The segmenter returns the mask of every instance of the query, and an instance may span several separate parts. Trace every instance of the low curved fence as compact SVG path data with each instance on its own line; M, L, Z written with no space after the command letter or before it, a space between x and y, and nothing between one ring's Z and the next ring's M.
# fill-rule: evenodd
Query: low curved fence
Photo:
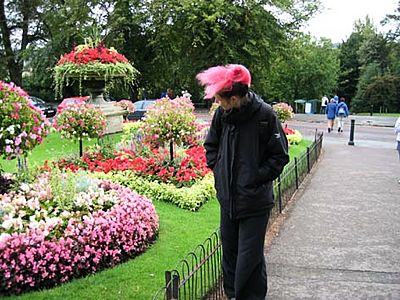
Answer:
M222 247L219 234L219 228L203 243L199 245L183 259L178 263L176 269L165 271L165 286L161 287L154 296L152 300L164 299L168 300L177 299L183 299L187 300L202 299L214 300L225 299L222 284L222 271L221 267L222 253ZM276 203L272 211L270 218L271 224L282 211L318 159L322 149L323 133L316 132L314 142L307 149L305 153L291 161L285 168L282 174L274 183L274 192Z

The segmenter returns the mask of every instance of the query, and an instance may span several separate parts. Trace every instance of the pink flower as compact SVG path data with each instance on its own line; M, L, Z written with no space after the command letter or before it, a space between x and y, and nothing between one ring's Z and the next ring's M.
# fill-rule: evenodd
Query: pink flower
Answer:
M10 145L6 145L5 150L6 153L12 153L13 151Z
M21 141L21 136L18 136L15 140L14 144L17 146L20 145L22 140Z
M59 215L64 214L68 221L64 231L57 226L66 224L53 217L49 220L49 225L16 233L0 235L0 247L2 254L0 258L0 276L4 279L4 284L0 286L0 294L9 293L17 293L46 286L50 287L56 284L67 281L79 275L95 272L115 264L127 258L142 252L155 237L158 230L158 217L151 201L126 188L109 181L96 181L99 188L105 189L103 198L116 197L120 199L106 209L82 212L83 219L80 214L75 217L73 213L65 214L63 210L58 211ZM42 200L32 205L41 189L49 184L48 175L44 174L30 188L31 198L26 201L27 205L34 206L39 202L40 208L33 211L41 211L51 203L52 199ZM56 238L50 230L59 230L60 237ZM94 193L91 196L95 202L96 197ZM6 195L4 201L10 198ZM24 205L17 208L24 209ZM48 236L46 230L50 231Z

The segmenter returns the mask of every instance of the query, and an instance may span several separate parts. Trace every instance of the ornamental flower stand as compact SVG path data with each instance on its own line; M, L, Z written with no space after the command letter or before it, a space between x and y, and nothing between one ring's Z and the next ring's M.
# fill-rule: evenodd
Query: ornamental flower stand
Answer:
M123 131L122 130L123 117L127 112L127 111L118 106L114 105L115 102L109 102L105 101L103 95L105 88L105 80L101 78L95 78L91 79L83 80L83 84L88 90L90 95L90 99L88 103L92 104L99 108L105 114L107 121L107 126L105 134L110 134Z

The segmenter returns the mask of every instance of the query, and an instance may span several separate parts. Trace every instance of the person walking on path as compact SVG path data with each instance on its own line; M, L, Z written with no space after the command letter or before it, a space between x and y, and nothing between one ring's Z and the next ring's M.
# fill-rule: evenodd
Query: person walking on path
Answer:
M321 107L320 114L325 114L326 112L326 107L329 102L329 100L327 96L325 95L324 95L321 100Z
M278 177L289 160L287 140L277 116L270 106L264 102L261 98L249 89L251 78L250 72L243 65L229 65L212 67L198 74L197 78L201 85L205 86L205 98L214 98L220 105L214 114L210 128L204 144L206 151L207 164L213 170L218 200L220 204L220 229L223 253L222 260L223 281L225 293L230 299L243 300L260 300L265 298L268 289L265 259L263 251L266 229L271 209L274 205L272 181Z
M328 133L330 133L333 129L335 119L336 115L336 109L337 105L334 98L332 98L328 104L326 108L326 112L328 123Z
M345 102L345 98L343 97L341 97L339 101L339 103L336 107L336 111L335 113L338 118L338 132L343 132L344 124L344 118L347 118L349 114L349 112L347 104Z

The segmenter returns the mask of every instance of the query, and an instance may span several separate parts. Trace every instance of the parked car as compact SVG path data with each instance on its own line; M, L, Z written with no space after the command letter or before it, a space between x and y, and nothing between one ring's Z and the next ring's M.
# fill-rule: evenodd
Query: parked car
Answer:
M131 121L134 120L141 120L144 116L144 115L151 106L153 106L156 101L157 100L139 100L141 101L134 102L135 111L128 114L127 116L127 120Z
M50 118L55 116L56 114L56 110L51 104L47 103L43 100L40 98L33 96L29 96L29 97L31 100L33 105L41 110L47 118Z
M74 97L64 98L62 102L58 105L57 109L57 113L59 113L63 110L69 105L84 103L90 99L90 96L78 96Z

